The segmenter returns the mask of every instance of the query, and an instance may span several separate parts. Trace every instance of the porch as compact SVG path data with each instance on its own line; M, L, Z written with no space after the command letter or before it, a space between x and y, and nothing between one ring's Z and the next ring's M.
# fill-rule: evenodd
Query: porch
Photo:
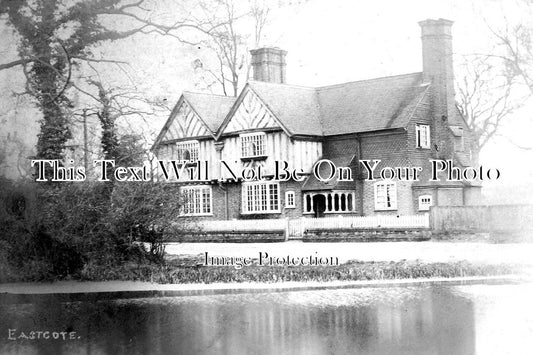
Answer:
M351 213L356 213L356 202L355 191L351 190L340 190L324 191L304 192L303 197L304 206L303 207L303 214L313 215L316 217L322 217L328 214Z

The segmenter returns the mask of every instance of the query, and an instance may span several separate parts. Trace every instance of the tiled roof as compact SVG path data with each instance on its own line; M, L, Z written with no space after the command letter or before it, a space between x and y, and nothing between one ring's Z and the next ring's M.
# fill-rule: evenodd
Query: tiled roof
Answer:
M317 89L323 121L325 135L332 135L356 132L362 132L403 127L407 124L412 112L416 107L421 95L426 91L427 87L422 85L422 73L411 74L360 81L319 88Z
M291 85L252 81L249 86L269 108L272 112L288 130L291 134L312 135L323 135L323 127L320 121L320 110L317 92L314 88L295 86Z
M315 135L334 135L404 127L408 122L412 112L416 109L417 104L427 91L428 85L423 85L421 73L410 74L346 83L330 86L315 88L300 87L291 85L259 82L251 82L250 86L259 97L266 103L292 134Z
M236 98L234 97L218 95L184 92L183 95L184 97L198 114L212 132L215 134L236 100Z
M291 135L301 135L324 136L389 129L405 127L420 101L426 97L429 85L422 83L422 73L408 74L346 83L316 88L304 87L291 85L252 81L247 84L281 122ZM218 130L237 98L216 95L185 92L184 96L214 133Z

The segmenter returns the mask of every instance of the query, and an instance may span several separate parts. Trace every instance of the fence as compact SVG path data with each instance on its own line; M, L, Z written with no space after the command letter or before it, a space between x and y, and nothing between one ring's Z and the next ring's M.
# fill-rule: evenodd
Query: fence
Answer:
M429 214L424 214L420 215L391 216L387 215L365 216L359 216L315 218L301 218L289 221L289 237L301 236L306 230L343 230L352 229L356 230L365 229L379 229L394 228L398 229L425 228L429 228Z
M431 225L433 230L438 231L465 231L485 232L498 231L507 232L533 230L533 205L493 205L491 206L439 206L431 208Z
M198 222L196 227L205 232L262 232L283 231L288 238L297 238L302 236L307 230L341 230L382 229L393 228L398 229L429 228L429 214L422 214L420 215L396 216L383 215L371 216L346 216L315 218L279 219L230 220L224 221L208 221Z
M243 220L234 220L201 221L203 222L197 222L196 227L206 232L257 232L280 231L285 231L287 221L284 219L265 219Z

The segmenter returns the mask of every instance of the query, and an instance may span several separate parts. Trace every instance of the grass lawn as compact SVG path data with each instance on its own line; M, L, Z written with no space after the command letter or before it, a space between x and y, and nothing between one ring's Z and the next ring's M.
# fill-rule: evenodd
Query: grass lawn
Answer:
M434 277L445 278L472 276L491 276L515 274L523 273L522 266L511 264L478 264L465 261L445 262L435 262L431 263L418 261L369 262L351 261L335 266L264 266L252 265L237 269L232 266L205 266L198 264L197 258L174 257L169 259L165 265L145 265L127 264L114 269L96 270L81 275L81 280L100 281L114 280L121 281L146 281L158 283L210 283L219 282L230 283L253 282L268 283L294 281L317 281L321 282L336 281L381 280L428 278Z

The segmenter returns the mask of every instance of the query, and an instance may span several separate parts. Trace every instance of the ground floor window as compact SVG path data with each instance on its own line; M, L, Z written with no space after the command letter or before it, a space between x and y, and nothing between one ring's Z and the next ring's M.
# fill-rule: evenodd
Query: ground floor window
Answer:
M247 183L242 185L242 213L272 213L279 212L279 187L278 183L263 183L260 182L256 183Z
M430 195L421 195L423 196L419 196L419 211L428 211L432 205L432 196Z
M387 182L379 182L374 185L375 210L397 210L397 196L396 183L389 181Z
M188 186L180 188L182 199L182 207L183 215L207 215L212 213L212 191L211 186Z
M295 192L293 191L286 191L285 196L285 207L288 208L294 208L296 207L295 200Z

